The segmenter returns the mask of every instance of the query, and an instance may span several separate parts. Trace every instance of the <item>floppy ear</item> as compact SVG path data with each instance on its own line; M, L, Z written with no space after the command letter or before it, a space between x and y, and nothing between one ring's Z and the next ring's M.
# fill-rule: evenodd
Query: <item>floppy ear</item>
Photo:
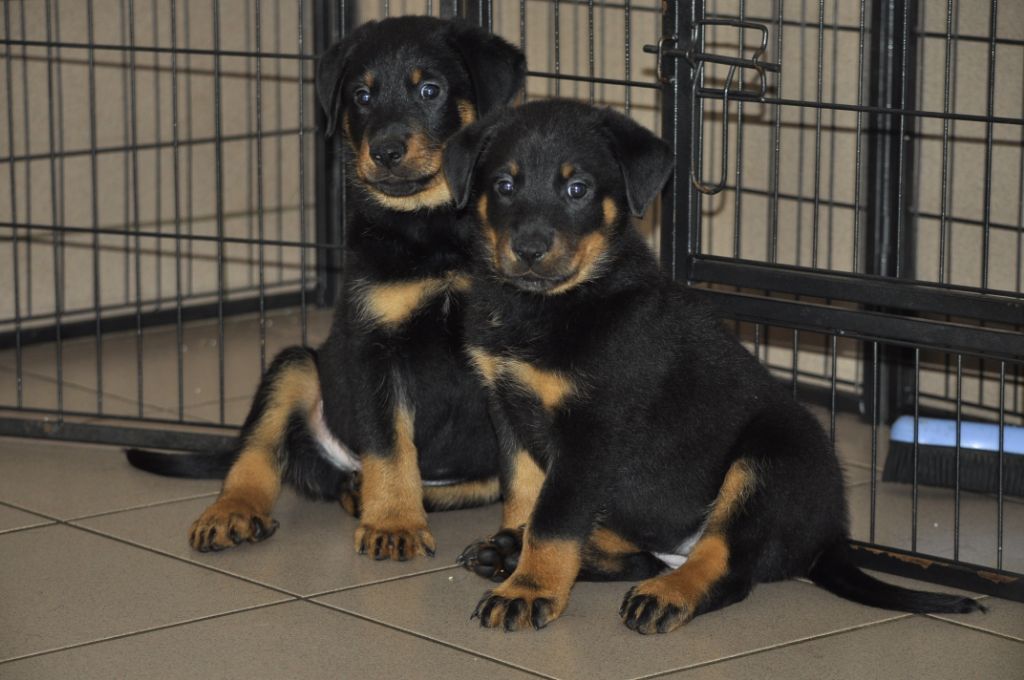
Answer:
M443 151L443 171L457 209L463 209L469 201L471 195L475 168L491 136L494 122L487 118L463 128L450 138Z
M604 127L617 159L623 176L629 208L633 215L639 217L666 183L674 168L674 159L670 146L647 129L629 118L612 110L605 110Z
M453 21L450 26L448 44L459 53L468 72L474 89L477 112L481 118L491 111L510 103L523 85L526 69L525 58L521 51L501 38L472 25L459 21Z
M348 59L354 47L361 39L367 28L377 22L371 21L355 30L346 38L330 47L317 58L316 77L316 88L319 101L325 112L326 122L325 136L330 137L336 129L337 119L341 106L339 101L346 70Z

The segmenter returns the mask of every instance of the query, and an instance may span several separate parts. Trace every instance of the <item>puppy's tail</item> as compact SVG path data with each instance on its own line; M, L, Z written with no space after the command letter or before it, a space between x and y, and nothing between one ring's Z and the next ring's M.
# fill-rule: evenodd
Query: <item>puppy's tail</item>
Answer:
M849 546L842 540L834 543L823 551L807 575L814 583L839 596L865 605L913 613L967 613L975 611L985 611L985 607L971 598L945 593L935 593L908 589L883 582L863 572L853 563Z
M241 451L237 446L208 453L194 453L174 454L134 448L125 449L128 462L134 467L155 474L172 477L200 479L223 479Z

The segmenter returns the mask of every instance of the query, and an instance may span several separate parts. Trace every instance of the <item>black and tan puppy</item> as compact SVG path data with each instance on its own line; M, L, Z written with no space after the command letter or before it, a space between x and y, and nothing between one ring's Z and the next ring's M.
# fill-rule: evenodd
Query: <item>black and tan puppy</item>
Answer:
M458 221L442 168L442 152L449 137L481 116L508 103L519 91L526 71L523 54L504 41L475 27L426 17L402 17L365 24L319 58L316 89L326 114L326 135L342 132L354 208L349 216L345 282L329 336L317 351L297 346L281 352L265 374L235 449L216 455L171 455L131 450L129 460L138 467L172 476L227 476L220 496L191 526L190 545L203 552L267 538L277 526L270 514L283 481L312 497L339 501L361 519L355 538L356 549L383 560L433 554L435 542L428 528L425 508L463 507L498 499L496 439L488 418L485 395L463 351L463 302L470 245L469 226Z
M646 579L627 592L619 614L627 626L642 633L669 632L697 615L744 599L756 583L805 575L832 592L865 604L916 612L962 612L979 608L972 599L900 589L873 579L852 565L847 554L848 527L841 470L828 439L815 419L724 329L687 289L663 276L629 218L641 214L668 178L674 163L666 143L618 113L566 101L546 101L503 112L462 131L445 150L445 170L454 196L471 206L481 229L480 272L467 309L467 348L490 393L503 451L502 477L505 505L502 529L494 538L469 546L461 561L484 576L510 566L500 556L519 558L512 575L482 598L475 612L483 626L513 630L547 625L564 611L576 579ZM654 554L679 567L668 572Z

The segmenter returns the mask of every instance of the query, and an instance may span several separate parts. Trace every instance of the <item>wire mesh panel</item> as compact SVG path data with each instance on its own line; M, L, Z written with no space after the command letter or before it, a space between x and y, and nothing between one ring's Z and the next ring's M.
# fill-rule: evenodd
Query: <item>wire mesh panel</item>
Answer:
M618 107L657 130L660 92L649 58L638 60L638 46L657 40L662 6L654 0L619 2L523 0L505 2L282 0L0 0L0 359L0 408L15 409L1 418L5 432L188 448L203 440L188 435L195 426L240 424L266 361L287 344L315 344L324 338L344 268L345 174L339 139L325 140L317 129L319 110L313 87L313 56L363 22L397 14L461 15L502 35L528 53L530 69L525 98L567 96ZM189 425L179 437L147 426L166 423ZM643 225L656 246L655 211Z
M340 139L323 139L313 84L314 56L364 21L402 14L464 17L522 47L529 67L524 99L562 96L617 108L661 134L676 150L677 170L661 200L640 224L669 274L707 292L755 354L802 399L816 401L857 483L851 489L855 539L991 569L1023 570L1024 548L1011 528L1023 506L1003 492L1008 452L1001 435L993 457L997 485L984 494L967 490L960 427L969 420L1024 426L1024 77L1024 6L993 0L839 2L831 0L0 0L0 432L195 450L223 443L244 417L265 364L287 344L315 345L325 337L345 265L346 179ZM940 490L922 483L918 430L926 414L956 422L954 484ZM911 478L900 489L878 480L895 418L912 415ZM984 540L960 530L966 520L996 527Z
M315 292L313 232L312 2L217 0L3 0L0 134L0 278L0 368L3 372L0 405L48 415L54 420L115 416L158 422L227 423L225 406L238 384L250 392L274 342L267 311L283 305L298 305L295 339L306 339L307 298ZM241 312L254 316L243 326L228 321ZM199 317L211 320L200 326L188 322Z
M908 552L902 558L919 554L1020 572L1021 549L1014 533L1006 534L1007 516L1019 520L1017 501L1008 498L1010 465L1019 462L1004 442L1024 422L1022 254L1024 182L1024 8L988 0L837 2L830 0L708 0L679 3L662 37L661 70L674 74L666 88L678 102L674 122L676 149L687 177L676 179L673 218L662 223L662 262L672 274L703 290L730 317L747 345L800 397L820 403L834 433L840 410L856 410L871 426L871 445L841 437L839 445L868 452L866 483L851 491L855 538ZM938 460L923 441L924 416L933 416L955 433ZM965 429L987 423L995 434L982 457L968 461ZM880 481L876 473L889 457L906 464L893 483ZM899 416L910 417L908 445L889 438ZM980 473L991 475L982 489L965 490L966 479ZM869 505L868 522L856 507Z
M763 34L759 30L722 24L739 20L766 30L765 72L711 60L698 62L694 178L720 191L695 195L700 217L693 215L686 276L700 281L825 298L828 291L833 304L868 309L882 305L939 321L1021 332L1024 313L1021 301L1022 257L1022 64L1024 60L1024 17L1020 6L987 1L841 3L830 0L711 0L696 4L688 29L705 54L751 58ZM995 418L995 365L977 360L967 370L965 407L978 417ZM951 365L925 357L923 393L929 408L951 411ZM863 346L846 342L836 369L848 395L860 396L866 390ZM885 413L909 409L909 383L896 362L887 356ZM829 378L826 348L795 341L800 353L817 355L818 370L796 358L778 360L817 386ZM1024 394L1019 370L1009 377L1012 402L1019 405Z

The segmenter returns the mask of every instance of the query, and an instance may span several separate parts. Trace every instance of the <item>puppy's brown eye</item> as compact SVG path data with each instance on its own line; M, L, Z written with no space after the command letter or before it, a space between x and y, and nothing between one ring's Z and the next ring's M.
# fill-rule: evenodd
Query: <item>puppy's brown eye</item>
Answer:
M434 83L424 83L420 89L420 94L423 99L435 99L440 93L440 86Z
M355 91L354 98L357 103L364 106L370 103L371 99L371 94L369 90L365 87L361 87Z
M512 180L505 178L498 180L495 184L495 189L500 195L507 196L512 194L514 190L514 185Z
M583 198L588 192L588 188L585 183L577 181L578 182L573 182L568 185L566 190L569 197L575 199Z

